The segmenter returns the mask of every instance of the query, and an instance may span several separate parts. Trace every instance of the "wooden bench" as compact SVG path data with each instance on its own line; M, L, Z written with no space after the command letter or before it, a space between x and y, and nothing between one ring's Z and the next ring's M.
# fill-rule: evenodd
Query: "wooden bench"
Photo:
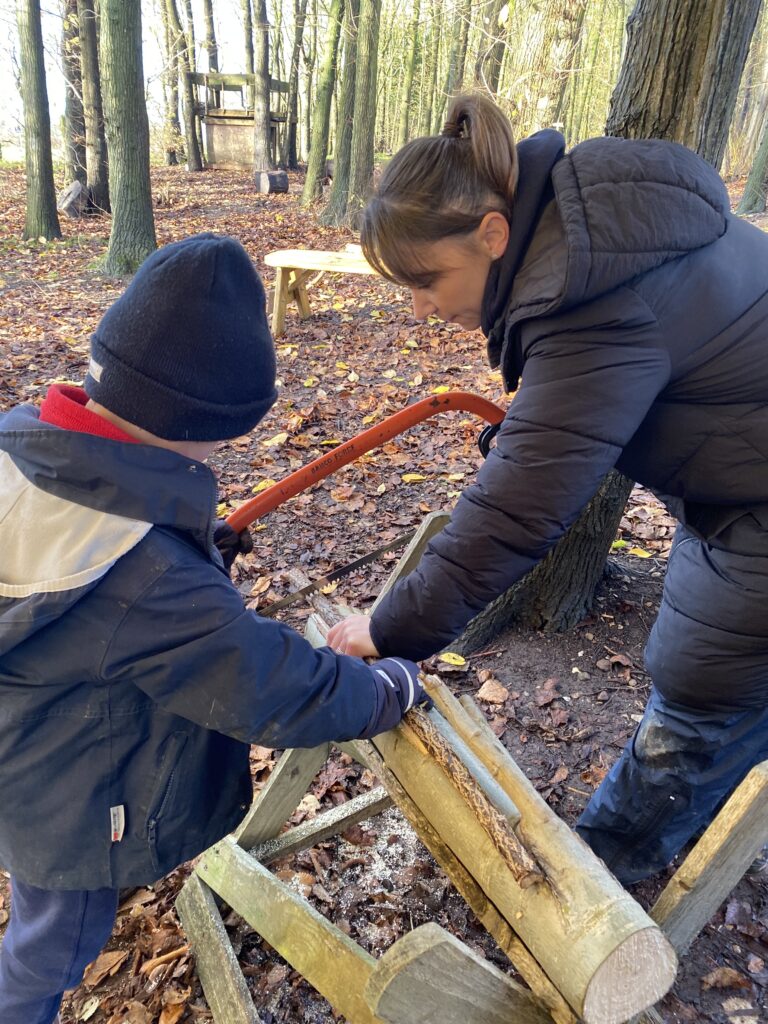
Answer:
M272 333L276 338L283 333L286 309L289 299L295 301L302 319L307 318L311 313L307 292L308 285L318 280L324 273L357 274L371 275L375 273L362 254L359 246L349 245L345 251L281 250L273 251L265 256L265 264L277 269L271 311Z

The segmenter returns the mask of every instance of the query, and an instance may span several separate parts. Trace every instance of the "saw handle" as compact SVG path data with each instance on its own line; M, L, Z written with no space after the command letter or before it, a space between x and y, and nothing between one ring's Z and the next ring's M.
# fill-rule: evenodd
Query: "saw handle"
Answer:
M506 412L491 401L468 392L456 391L433 396L419 401L384 419L378 424L359 434L279 481L242 505L226 519L228 524L238 533L286 501L372 449L381 445L418 423L438 413L456 410L468 412L483 418L491 425L500 424Z

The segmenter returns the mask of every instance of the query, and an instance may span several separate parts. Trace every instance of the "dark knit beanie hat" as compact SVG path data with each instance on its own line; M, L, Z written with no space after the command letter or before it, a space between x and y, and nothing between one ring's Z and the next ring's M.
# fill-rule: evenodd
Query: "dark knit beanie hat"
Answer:
M276 399L274 349L267 321L264 287L245 249L234 238L202 234L162 247L146 259L121 297L106 312L91 339L91 360L84 386L89 397L120 417L166 440L214 441L232 438L248 432L266 414Z

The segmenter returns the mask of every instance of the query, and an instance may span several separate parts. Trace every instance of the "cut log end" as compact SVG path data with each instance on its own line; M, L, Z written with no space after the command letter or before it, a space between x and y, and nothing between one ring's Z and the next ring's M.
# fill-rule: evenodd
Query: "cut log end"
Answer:
M288 176L286 172L282 171L256 171L254 177L257 191L268 194L279 193L287 193L289 189Z
M678 965L676 953L659 928L648 928L634 932L609 955L591 979L584 999L583 1018L586 1024L621 1024L654 1004L668 992L674 982Z

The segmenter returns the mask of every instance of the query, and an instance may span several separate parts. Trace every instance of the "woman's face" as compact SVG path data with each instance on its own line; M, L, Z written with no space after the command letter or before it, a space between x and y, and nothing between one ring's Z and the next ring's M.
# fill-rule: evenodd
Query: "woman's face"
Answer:
M485 216L477 229L468 235L446 238L424 246L419 251L419 263L426 268L423 281L417 287L411 286L414 316L419 319L435 316L447 322L456 323L466 330L480 328L482 303L487 279L492 262L504 253L509 235L508 221L501 213L491 212Z

